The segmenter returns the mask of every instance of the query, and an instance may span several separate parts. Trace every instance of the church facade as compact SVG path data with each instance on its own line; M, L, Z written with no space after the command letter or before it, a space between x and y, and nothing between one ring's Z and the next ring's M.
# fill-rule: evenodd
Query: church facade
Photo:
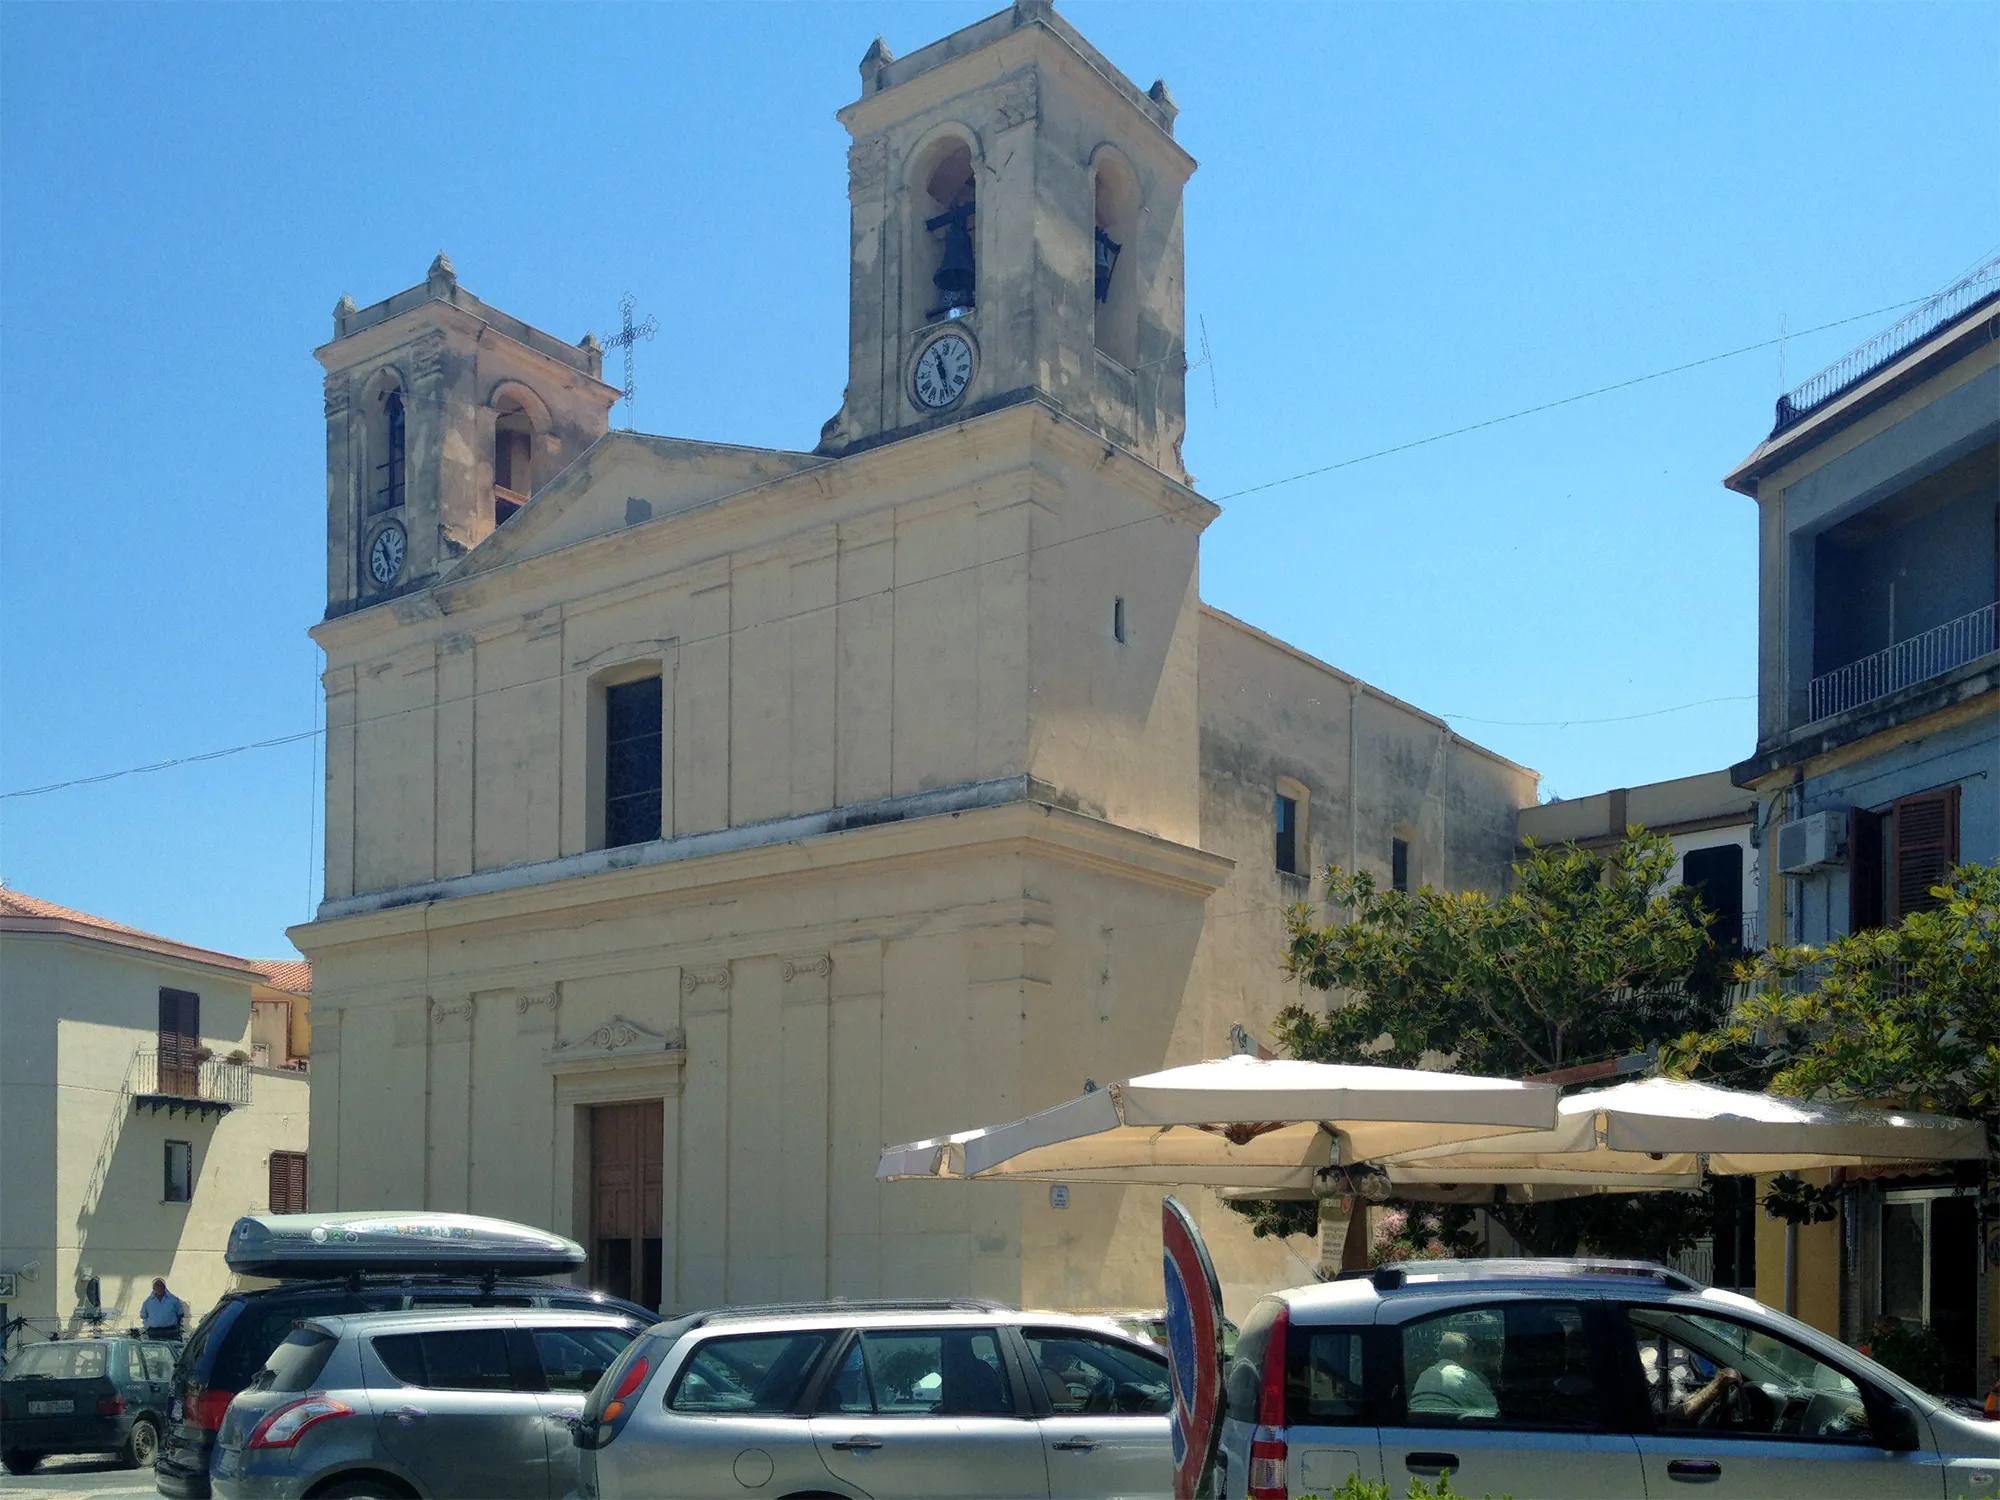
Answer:
M610 430L599 347L556 339L478 301L441 256L424 283L365 309L342 298L324 364L328 445L327 848L325 903L292 937L316 966L311 1206L461 1209L539 1222L585 1242L595 1283L665 1308L833 1295L974 1294L1042 1307L1158 1304L1158 1191L1079 1184L1059 1207L1046 1186L875 1182L881 1146L1026 1114L1103 1082L1226 1051L1232 1026L1257 1035L1297 992L1281 975L1283 912L1328 859L1417 883L1499 889L1536 779L1420 712L1201 603L1198 542L1218 512L1183 471L1182 188L1196 165L1175 140L1172 96L1133 85L1043 0L1028 0L900 60L877 41L843 121L851 135L851 371L844 402L810 452L755 449ZM1230 1298L1301 1276L1295 1258L1195 1191Z

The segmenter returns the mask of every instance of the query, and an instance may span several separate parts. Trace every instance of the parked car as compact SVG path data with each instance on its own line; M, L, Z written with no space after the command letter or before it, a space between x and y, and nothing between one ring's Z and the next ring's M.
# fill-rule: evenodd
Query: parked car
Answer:
M810 1303L703 1313L661 1324L633 1343L594 1390L578 1430L580 1495L605 1500L648 1500L669 1491L681 1500L757 1494L1045 1500L1051 1497L1168 1495L1172 1489L1169 1369L1162 1351L1090 1317L1013 1311L992 1303Z
M657 1311L575 1286L535 1277L568 1272L584 1263L584 1251L573 1242L520 1225L456 1214L261 1215L237 1221L225 1255L231 1268L249 1276L288 1277L278 1285L227 1293L191 1333L174 1371L170 1424L155 1465L157 1489L171 1500L209 1500L213 1446L229 1405L298 1322L311 1318L400 1309L457 1308L472 1313L515 1307L619 1312L645 1324L658 1320Z
M1164 1349L1168 1345L1167 1320L1164 1309L1113 1310L1100 1315L1134 1336L1145 1339ZM1239 1332L1237 1325L1226 1317L1222 1319L1223 1352L1226 1359L1234 1354Z
M0 1460L9 1474L26 1475L50 1454L115 1453L128 1468L152 1465L167 1421L177 1344L150 1339L85 1337L33 1344L19 1350L0 1376Z
M1531 1496L1538 1500L1655 1500L1695 1484L1707 1495L1762 1500L1982 1496L2000 1491L2000 1429L1957 1412L1834 1339L1745 1297L1708 1288L1662 1267L1626 1262L1468 1261L1414 1263L1263 1298L1250 1312L1225 1375L1221 1495L1266 1500L1337 1490L1353 1473L1396 1491L1412 1476L1449 1475L1455 1493Z
M526 1310L369 1313L308 1319L290 1332L228 1409L217 1440L210 1477L219 1500L297 1500L301 1496L394 1497L414 1494L426 1500L542 1500L576 1490L580 1452L570 1439L590 1391L648 1321L616 1313Z

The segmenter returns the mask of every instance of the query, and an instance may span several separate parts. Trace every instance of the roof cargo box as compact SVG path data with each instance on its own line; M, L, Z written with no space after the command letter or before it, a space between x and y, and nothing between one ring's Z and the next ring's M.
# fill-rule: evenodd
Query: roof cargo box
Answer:
M234 1272L280 1279L329 1277L353 1274L560 1275L584 1266L587 1254L576 1242L543 1230L509 1221L457 1213L373 1211L244 1216L232 1227L224 1260Z

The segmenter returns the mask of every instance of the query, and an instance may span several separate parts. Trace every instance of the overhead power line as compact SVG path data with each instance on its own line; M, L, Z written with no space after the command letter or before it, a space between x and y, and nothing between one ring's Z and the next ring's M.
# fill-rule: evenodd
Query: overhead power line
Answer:
M1416 439L1231 491L1209 501L1204 499L942 571L893 583L883 588L746 625L679 640L681 648L830 611L929 582L939 581L1115 533L1146 522L1175 519L1205 504L1238 499L1559 408L1767 348L1791 338L1802 337L1914 306L1920 297L1831 321L1781 338L1768 339ZM0 800L29 797L212 760L315 738L330 731L331 725L165 760L0 793ZM416 712L426 712L495 692L511 691L568 676L560 670L540 677L373 715L339 726L342 731ZM1658 716L1729 699L1717 699L1611 719L1524 721L1488 720L1453 714L1434 717L1509 727L1554 727Z

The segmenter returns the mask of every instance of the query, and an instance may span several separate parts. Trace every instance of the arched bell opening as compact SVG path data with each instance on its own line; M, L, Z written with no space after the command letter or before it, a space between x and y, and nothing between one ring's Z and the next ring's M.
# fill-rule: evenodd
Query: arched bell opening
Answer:
M915 261L922 275L913 288L922 322L961 316L976 306L977 270L977 186L971 146L953 136L938 141L925 156L916 179L920 253Z
M1093 174L1095 203L1093 244L1096 346L1100 351L1130 369L1138 364L1138 313L1136 241L1139 211L1139 189L1134 173L1121 154L1107 146L1098 153Z

